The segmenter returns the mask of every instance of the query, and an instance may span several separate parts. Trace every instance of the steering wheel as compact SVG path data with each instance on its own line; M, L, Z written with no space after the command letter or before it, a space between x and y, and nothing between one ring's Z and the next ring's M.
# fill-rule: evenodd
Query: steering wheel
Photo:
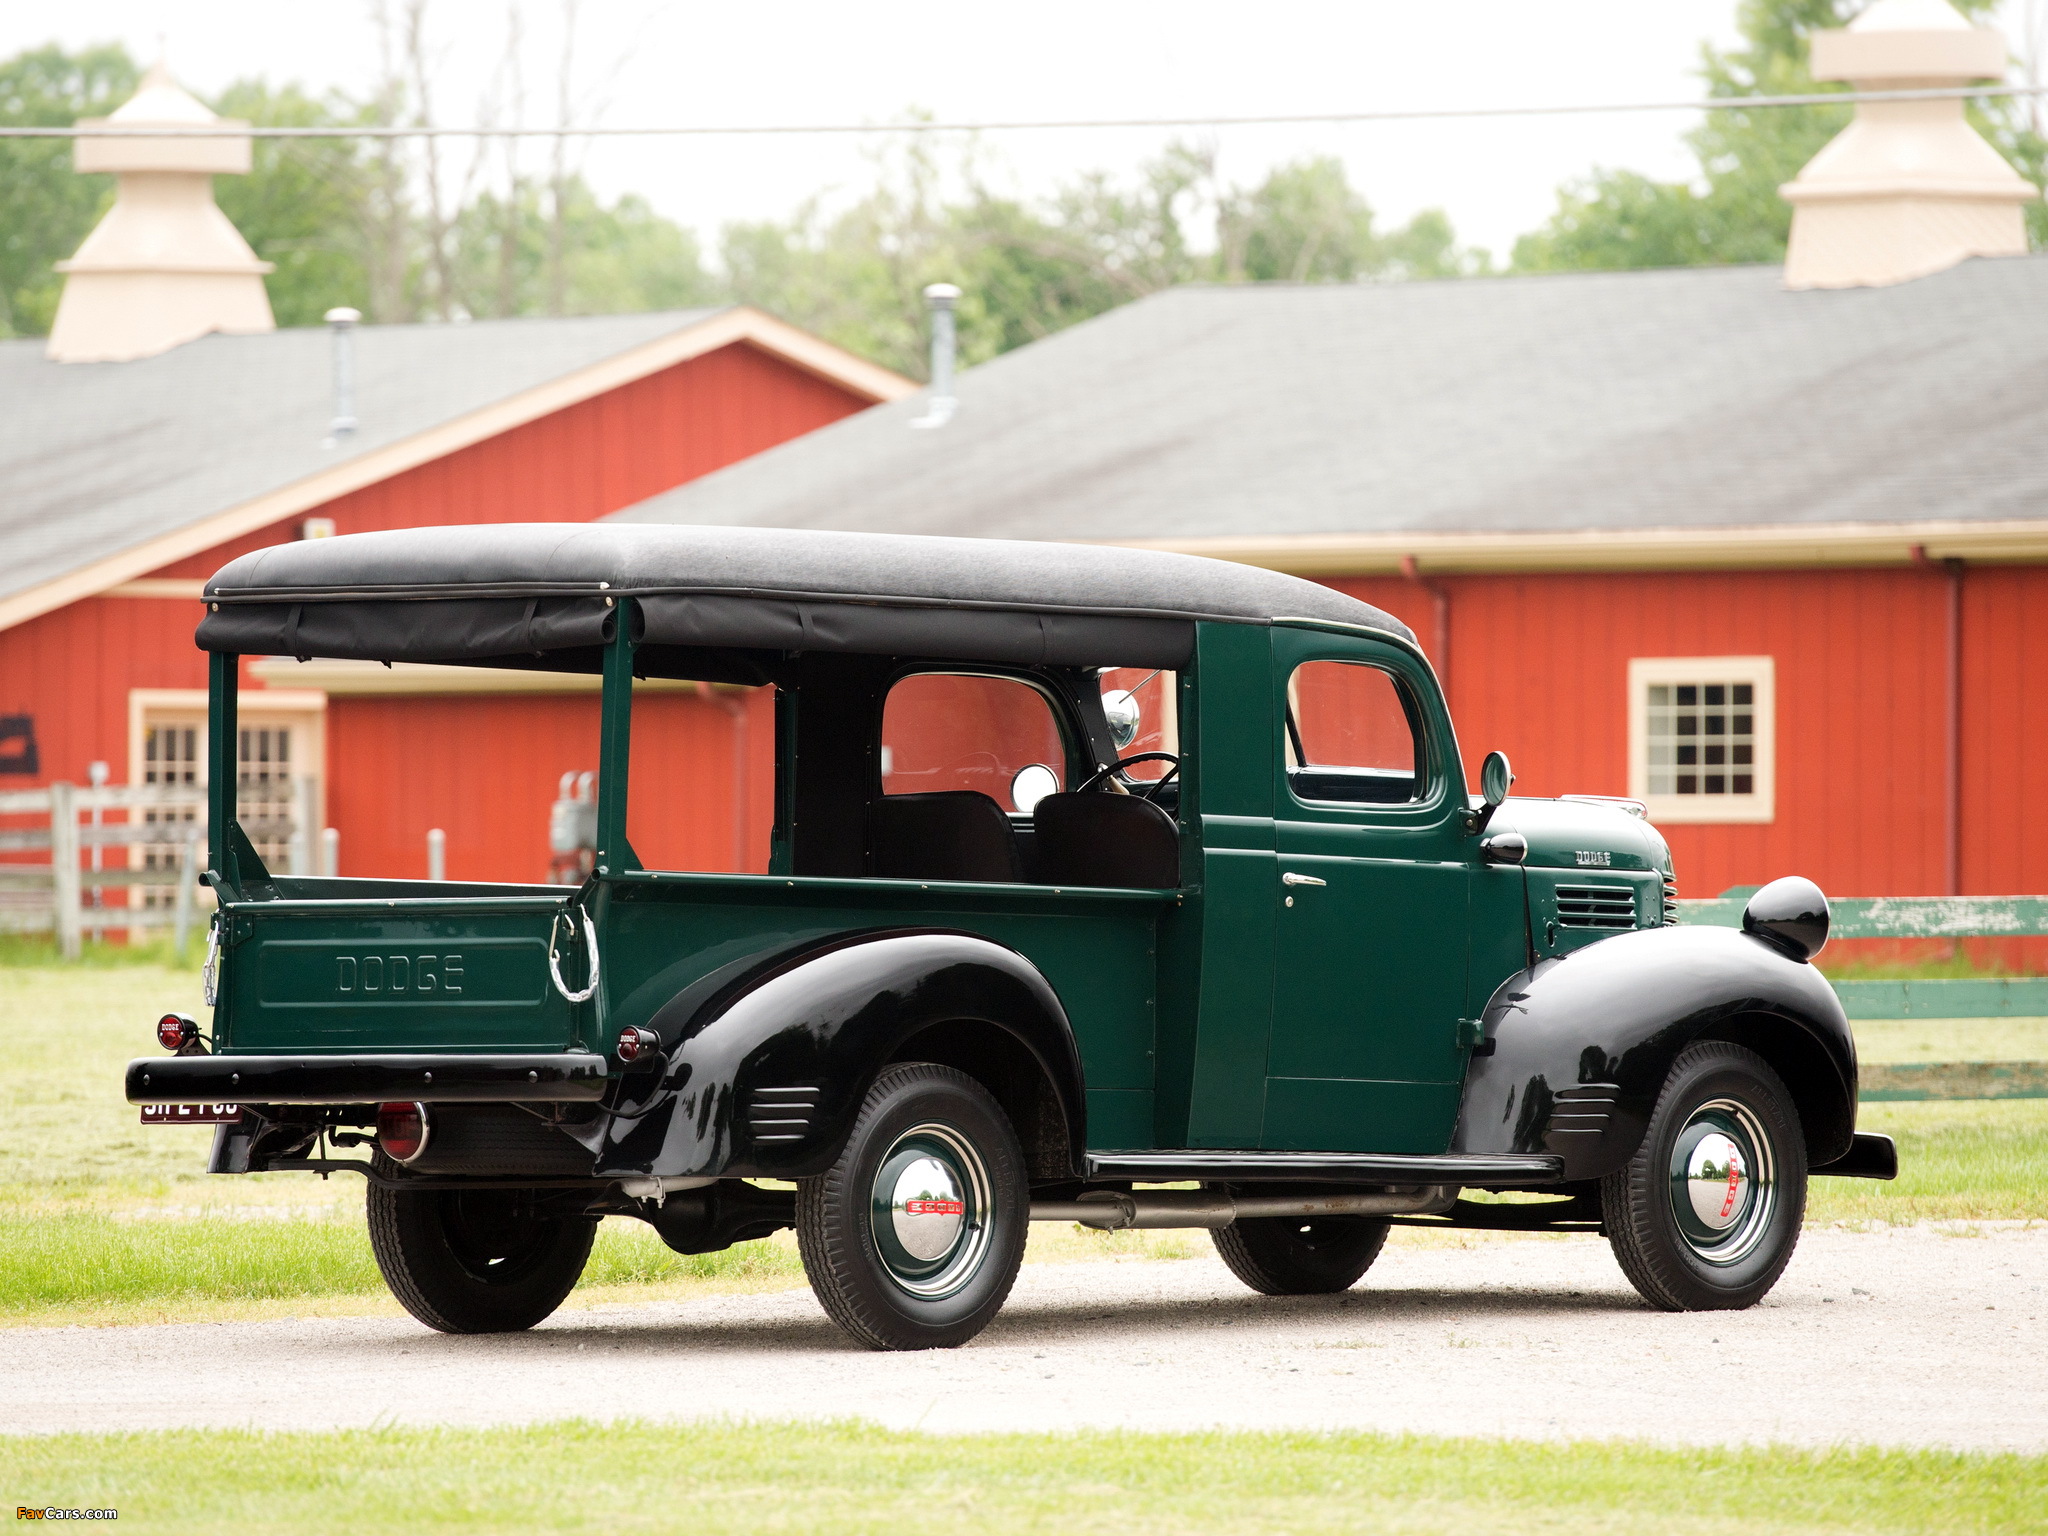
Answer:
M1113 775L1132 765L1149 761L1166 761L1174 766L1157 780L1146 786L1139 792L1142 798L1151 799L1160 788L1176 776L1180 768L1180 760L1177 754L1161 751L1149 751L1133 754L1099 770L1079 786L1076 793L1084 793L1095 789Z

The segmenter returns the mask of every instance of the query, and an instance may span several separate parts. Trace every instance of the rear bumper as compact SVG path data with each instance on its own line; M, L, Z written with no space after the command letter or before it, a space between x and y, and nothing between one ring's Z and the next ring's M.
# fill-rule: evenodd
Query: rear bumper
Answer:
M606 1058L587 1052L504 1054L386 1054L339 1056L210 1055L136 1059L127 1065L125 1095L131 1103L365 1104L392 1101L445 1102L534 1102L597 1101L608 1083Z
M1898 1162L1895 1142L1888 1136L1871 1133L1855 1133L1849 1151L1832 1162L1811 1167L1810 1174L1892 1180L1898 1177Z

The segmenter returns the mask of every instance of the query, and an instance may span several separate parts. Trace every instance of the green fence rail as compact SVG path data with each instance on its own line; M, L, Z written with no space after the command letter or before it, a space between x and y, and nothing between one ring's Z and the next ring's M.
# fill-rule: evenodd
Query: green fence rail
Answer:
M1831 901L1831 938L1851 939L2048 937L2048 896L1947 897L1842 898ZM1843 980L1832 983L1851 1020L2048 1018L2048 977L1994 978ZM2048 1063L2033 1061L1989 1062L1865 1063L1859 1097L1865 1101L1957 1099L2048 1098ZM1755 887L1732 889L1713 899L1679 901L1681 924L1739 927L1744 907Z
M1840 898L1831 900L1831 939L1864 939L2003 937L2048 936L2048 896L1974 896L1950 897ZM1713 899L1679 901L1680 921L1685 924L1739 927L1745 904L1756 888L1735 888Z
M2048 1017L2048 978L1967 978L1957 979L1838 980L1832 983L1850 1018L1868 1020L1997 1018L2002 1017Z

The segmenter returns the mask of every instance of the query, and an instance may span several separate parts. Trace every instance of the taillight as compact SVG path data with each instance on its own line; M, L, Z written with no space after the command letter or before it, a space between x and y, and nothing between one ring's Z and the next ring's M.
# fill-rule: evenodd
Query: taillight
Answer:
M176 1053L197 1042L200 1031L196 1021L190 1017L175 1013L166 1013L157 1023L157 1038L164 1049Z
M394 1103L383 1103L378 1108L376 1137L379 1148L389 1157L402 1164L413 1163L426 1149L431 1136L431 1120L426 1106L419 1103Z
M631 1063L655 1051L659 1044L659 1037L652 1031L644 1028L628 1027L621 1030L616 1046L616 1053L622 1062Z

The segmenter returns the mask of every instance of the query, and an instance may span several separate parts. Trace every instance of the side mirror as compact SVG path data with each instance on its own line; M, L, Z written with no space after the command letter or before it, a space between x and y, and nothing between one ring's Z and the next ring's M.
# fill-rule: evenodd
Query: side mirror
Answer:
M1119 750L1129 746L1137 737L1141 722L1141 711L1135 696L1126 690L1112 690L1102 695L1102 704L1113 742Z
M1793 960L1807 963L1824 947L1830 932L1831 914L1827 898L1815 883L1801 877L1783 877L1762 887L1746 904L1742 922L1742 930Z
M1015 774L1010 784L1010 796L1015 809L1022 814L1031 814L1041 799L1058 792L1059 786L1057 775L1046 765L1033 763L1024 767Z
M1507 799L1515 777L1507 757L1503 752L1496 750L1489 753L1483 762L1480 776L1482 797L1485 809L1478 815L1473 831L1483 835L1496 810Z
M1488 807L1496 807L1507 799L1515 777L1508 758L1503 752L1497 750L1489 753L1483 763L1481 771L1481 785L1482 797Z

